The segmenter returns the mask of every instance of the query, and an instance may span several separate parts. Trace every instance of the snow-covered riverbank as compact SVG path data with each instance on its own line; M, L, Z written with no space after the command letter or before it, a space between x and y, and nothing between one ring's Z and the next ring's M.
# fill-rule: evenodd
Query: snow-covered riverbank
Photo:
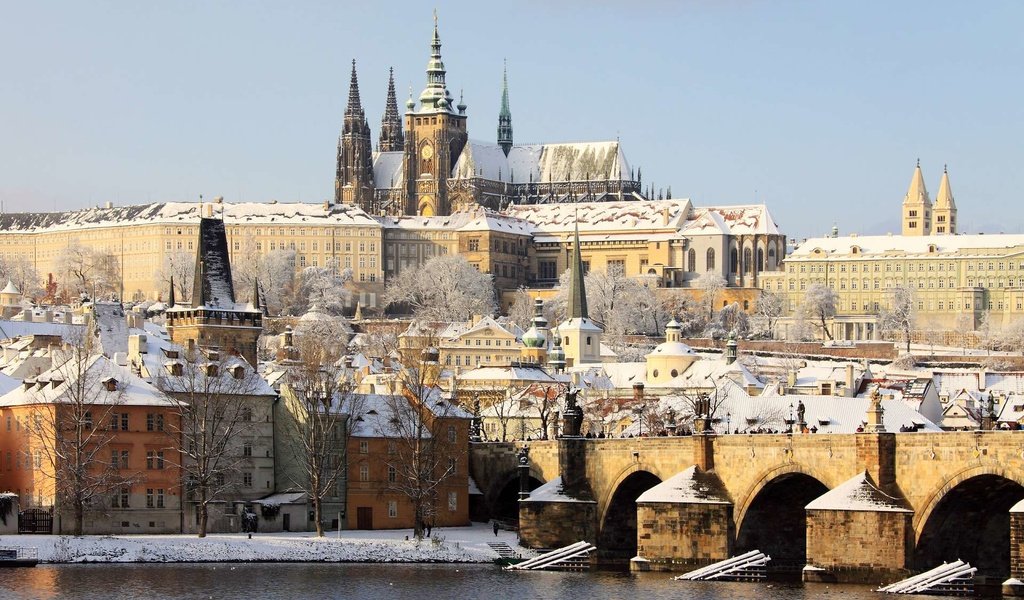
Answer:
M533 553L518 546L515 533L500 531L496 538L489 527L478 524L470 527L438 529L433 530L434 539L420 541L406 540L409 530L351 531L333 532L320 539L309 533L254 534L251 540L244 534L212 534L202 540L193 535L145 535L99 536L13 535L0 536L0 546L37 547L40 561L58 563L103 562L450 562L490 562L499 555L486 544L490 542L505 542L516 551L528 556Z

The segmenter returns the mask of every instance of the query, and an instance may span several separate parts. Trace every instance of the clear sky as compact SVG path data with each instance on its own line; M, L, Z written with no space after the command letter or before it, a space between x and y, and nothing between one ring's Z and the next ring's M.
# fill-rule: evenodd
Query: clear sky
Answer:
M766 203L784 232L797 238L826 233L835 222L843 233L899 231L899 208L918 157L932 198L947 162L964 232L1024 232L1020 200L1024 186L1024 2L856 1L646 0L522 0L514 2L437 2L448 84L455 96L464 89L471 138L494 141L503 61L507 58L515 139L519 142L583 141L620 138L630 165L642 167L644 180L701 204ZM417 97L424 86L433 7L424 2L215 2L31 2L3 0L0 4L0 198L6 211L58 209L223 196L230 201L321 201L333 195L335 147L347 96L350 60L357 59L362 98L375 141L385 100L388 66L394 66L401 107L411 85Z

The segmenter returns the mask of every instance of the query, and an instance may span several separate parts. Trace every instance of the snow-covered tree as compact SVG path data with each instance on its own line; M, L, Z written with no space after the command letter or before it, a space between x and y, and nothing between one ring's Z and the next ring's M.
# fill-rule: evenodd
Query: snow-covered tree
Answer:
M509 308L507 315L510 321L525 331L530 327L534 312L534 301L525 287L520 287L514 294L513 302Z
M773 340L775 336L775 327L778 321L782 316L784 308L784 300L782 296L767 290L762 290L755 305L754 317L752 320L752 324L754 332L759 335Z
M887 306L880 316L881 325L883 329L897 332L904 338L906 351L910 353L911 338L916 316L914 292L912 288L905 286L898 286L887 290L888 302Z
M12 281L21 293L26 297L30 298L42 295L43 291L41 277L31 261L21 254L0 260L0 278Z
M433 257L417 269L406 269L388 282L384 294L384 306L407 306L416 318L429 321L464 321L476 314L493 314L495 310L495 294L492 277L473 268L465 258L455 255L443 255Z
M291 301L296 289L296 280L295 269L296 251L288 249L275 250L263 255L257 252L253 246L232 261L232 271L236 300L244 302L252 297L252 286L258 277L264 303L268 312L273 315L279 315Z
M306 268L300 273L298 286L289 311L293 314L302 314L314 308L332 315L340 315L349 303L352 295L351 291L346 285L353 280L352 270L348 268L338 270L334 264L321 267L311 266Z
M749 333L750 328L748 315L740 307L738 303L734 302L722 308L707 326L704 332L704 336L716 339L721 339L727 337L730 333L735 332L737 336L744 337Z
M644 285L640 279L625 276L621 267L614 266L604 271L590 271L585 278L589 316L604 325L604 340L617 351L624 350L625 335L636 334L658 335L670 317L652 289ZM556 312L561 309L558 322L565 319L564 307L567 303L569 283L568 270L560 279L559 289L552 301Z
M713 271L706 271L699 276L695 281L695 287L701 291L701 303L707 316L708 321L713 320L717 298L725 288L727 284L726 280L718 273Z
M805 317L817 327L827 339L832 341L833 337L828 327L827 321L836 315L838 296L834 289L820 283L814 283L807 288L801 308Z

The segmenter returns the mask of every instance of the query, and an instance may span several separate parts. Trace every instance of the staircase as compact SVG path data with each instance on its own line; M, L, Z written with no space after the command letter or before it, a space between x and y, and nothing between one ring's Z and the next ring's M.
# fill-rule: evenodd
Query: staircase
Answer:
M518 554L505 542L491 542L487 544L492 550L498 554L499 558L508 559L517 558Z

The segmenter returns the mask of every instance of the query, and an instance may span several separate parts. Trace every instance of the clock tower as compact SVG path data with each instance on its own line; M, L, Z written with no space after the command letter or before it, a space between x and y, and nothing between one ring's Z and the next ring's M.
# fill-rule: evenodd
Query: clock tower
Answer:
M452 170L468 139L466 124L465 104L460 101L457 107L453 107L452 98L445 84L445 68L441 58L441 45L436 17L430 57L427 69L427 85L419 98L419 108L410 93L405 116L405 179L407 186L407 201L404 212L409 215L438 216L450 214L451 208L448 198L447 182Z

